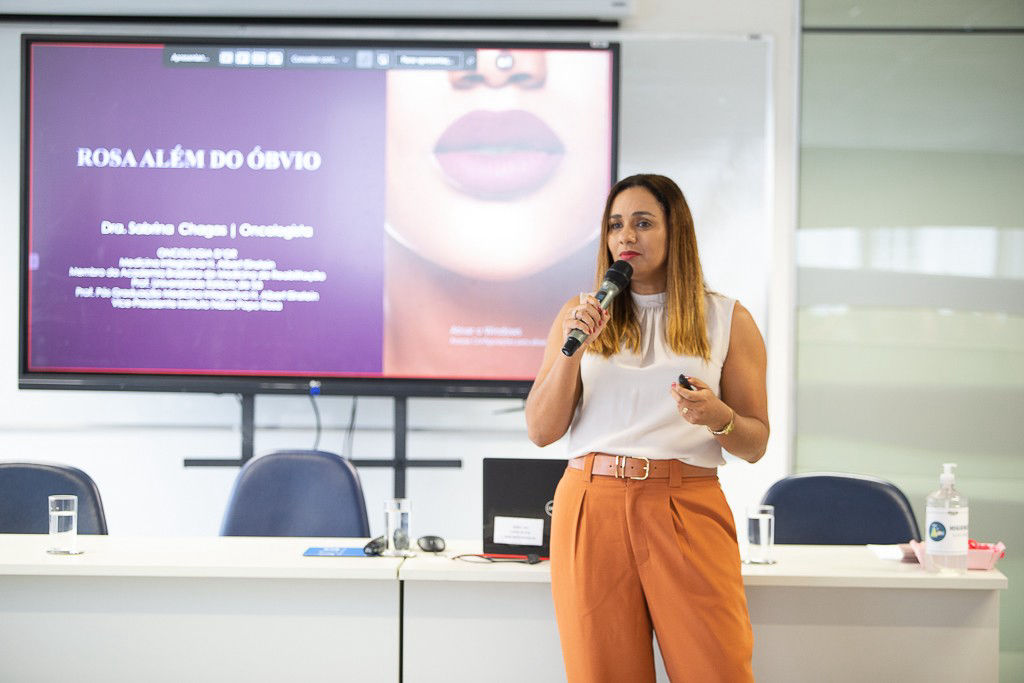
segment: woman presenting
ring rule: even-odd
[[[569,464],[555,494],[551,539],[551,581],[563,655],[569,683],[655,681],[652,628],[672,681],[751,681],[752,634],[747,611],[733,517],[717,479],[717,466],[724,464],[722,449],[753,463],[764,454],[769,432],[765,381],[766,355],[763,340],[749,312],[740,303],[707,289],[700,265],[692,217],[682,192],[672,180],[655,174],[625,177],[611,189],[605,206],[597,265],[599,279],[614,260],[627,260],[634,270],[630,284],[604,312],[594,297],[582,294],[565,303],[551,328],[542,365],[527,401],[526,416],[531,441],[543,447],[569,433]],[[589,334],[581,350],[568,358],[559,351],[572,328]],[[674,381],[685,374],[692,391]]]

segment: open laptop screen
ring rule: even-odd
[[[555,489],[566,467],[567,460],[559,459],[483,458],[483,552],[489,554],[525,555],[535,553],[547,559],[550,551],[551,514]]]

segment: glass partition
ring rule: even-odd
[[[958,486],[971,498],[971,538],[1024,549],[1024,352],[1024,73],[1024,33],[805,31],[803,39],[800,212],[797,240],[798,283],[796,471],[853,471],[892,480],[908,495],[923,531],[925,495],[937,487],[942,462],[958,462]],[[1024,680],[1024,589],[1024,559],[1018,550],[1001,561],[998,568],[1009,576],[1011,589],[1002,594],[1001,677],[1005,680]]]

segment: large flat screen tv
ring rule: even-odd
[[[24,36],[21,329],[20,387],[248,392],[301,392],[315,379],[326,393],[417,395],[523,395],[539,366],[548,326],[566,297],[593,286],[596,244],[604,196],[615,175],[618,52],[616,44],[534,44],[447,42],[320,42],[41,36]]]

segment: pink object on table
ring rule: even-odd
[[[985,547],[968,548],[968,569],[979,570],[988,570],[994,568],[997,560],[1005,556],[1005,545],[1001,542],[993,544],[979,544]],[[925,543],[912,540],[907,544],[902,544],[901,547],[908,546],[916,557],[919,563],[924,566]]]

